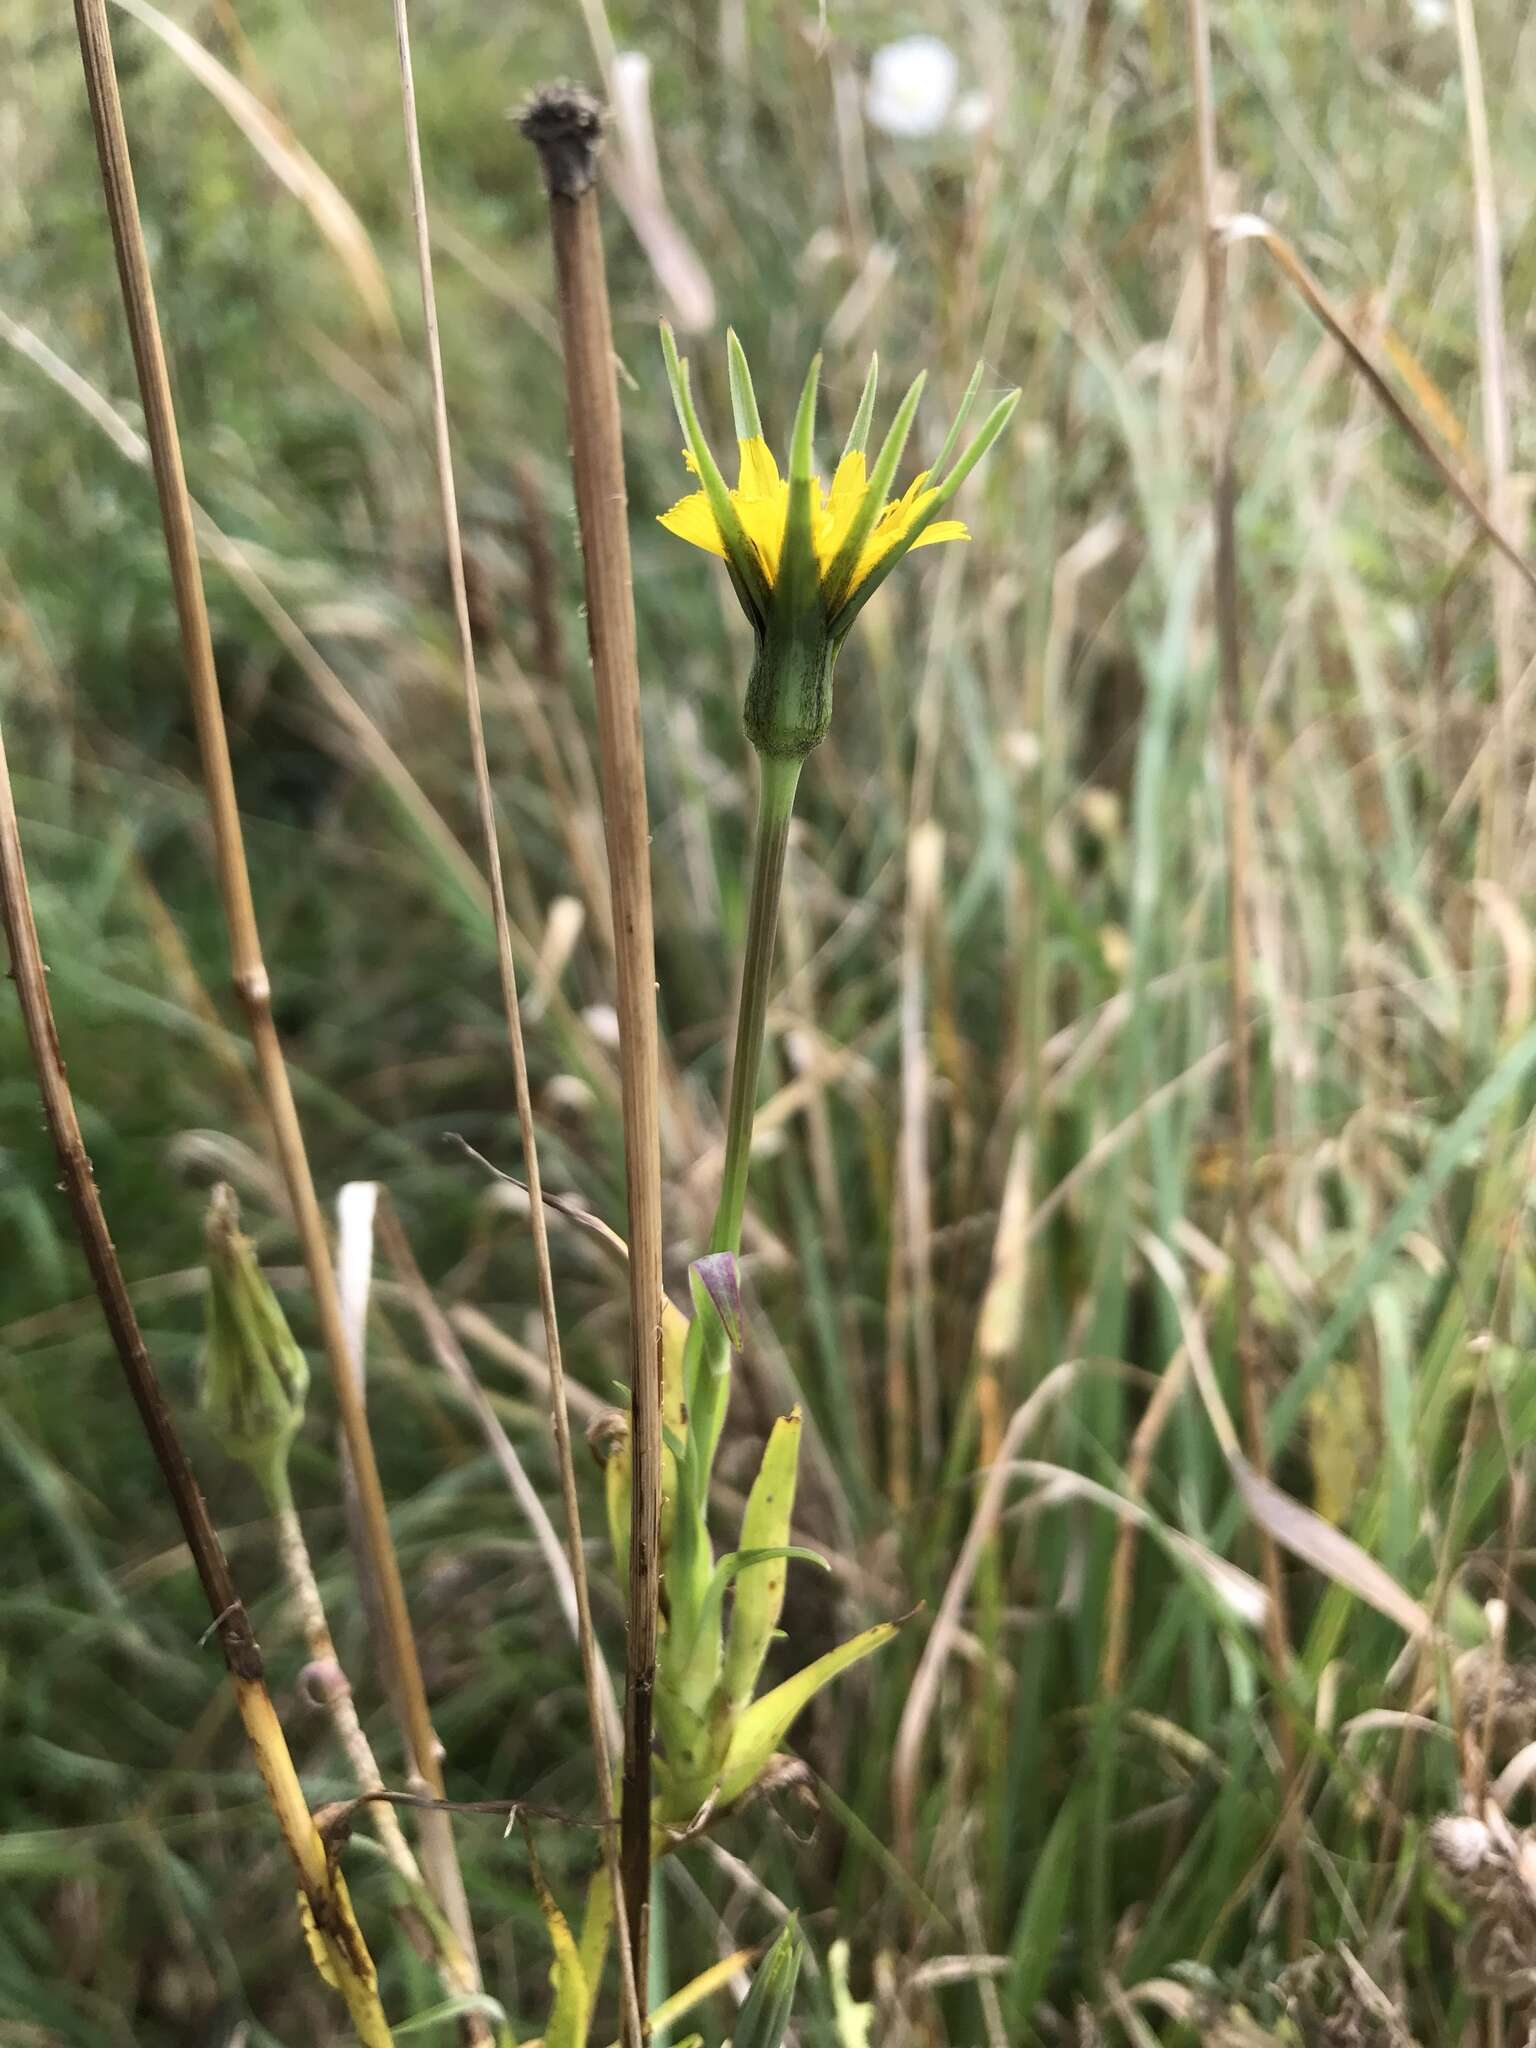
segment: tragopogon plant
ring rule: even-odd
[[[661,517],[668,531],[722,558],[757,640],[743,722],[759,758],[759,794],[741,997],[727,1113],[723,1183],[707,1254],[691,1267],[692,1319],[668,1304],[663,1323],[663,1567],[666,1607],[654,1702],[660,1739],[652,1848],[659,1856],[710,1812],[728,1808],[753,1788],[802,1709],[824,1685],[892,1637],[896,1624],[880,1622],[758,1696],[758,1681],[783,1608],[787,1560],[815,1554],[790,1546],[801,1424],[798,1411],[777,1420],[768,1438],[735,1549],[716,1559],[708,1523],[709,1482],[728,1404],[732,1354],[742,1342],[737,1274],[754,1118],[788,832],[801,767],[829,729],[835,662],[855,618],[897,563],[916,547],[968,537],[959,520],[939,516],[1012,417],[1019,393],[1003,397],[959,456],[955,456],[982,378],[979,367],[936,462],[896,497],[891,494],[925,380],[911,385],[871,468],[865,453],[877,395],[874,363],[829,490],[815,473],[814,446],[819,359],[810,366],[795,415],[786,479],[766,443],[746,358],[734,334],[728,336],[730,382],[741,463],[737,486],[729,489],[707,444],[670,330],[663,328],[663,348],[689,465],[700,487]],[[629,1461],[622,1425],[609,1444],[606,1470],[610,1526],[621,1573],[628,1550]],[[600,1878],[589,1901],[586,1952],[602,1903]]]
[[[865,453],[876,400],[877,364],[872,365],[829,491],[815,472],[814,447],[819,358],[809,367],[795,416],[786,480],[766,444],[746,358],[733,333],[728,338],[730,381],[741,464],[737,487],[728,489],[699,424],[686,366],[665,328],[662,343],[689,464],[701,486],[662,517],[666,529],[723,558],[757,640],[743,723],[760,759],[759,801],[743,980],[727,1117],[723,1185],[707,1258],[694,1268],[694,1310],[680,1366],[684,1434],[676,1444],[676,1500],[665,1570],[670,1616],[658,1682],[657,1714],[667,1748],[663,1798],[667,1820],[683,1823],[703,1798],[728,1803],[750,1788],[800,1708],[832,1677],[888,1638],[889,1624],[867,1631],[757,1700],[751,1697],[781,1608],[799,1441],[798,1416],[775,1424],[744,1517],[739,1549],[716,1564],[706,1523],[709,1480],[726,1410],[735,1328],[734,1263],[740,1244],[754,1116],[789,822],[802,763],[829,729],[836,658],[857,615],[901,558],[919,546],[967,538],[965,526],[940,514],[1005,427],[1019,400],[1015,391],[997,403],[962,454],[955,456],[981,381],[979,366],[935,464],[893,498],[895,479],[923,388],[922,375],[908,389],[871,469]],[[738,1581],[728,1635],[720,1631],[725,1582]]]

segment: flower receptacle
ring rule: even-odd
[[[818,619],[810,618],[798,622],[796,630],[770,630],[758,646],[747,684],[743,722],[747,737],[760,754],[770,759],[801,760],[824,739],[831,720],[833,671],[838,651]]]

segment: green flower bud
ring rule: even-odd
[[[240,1232],[238,1203],[232,1189],[223,1184],[213,1191],[205,1226],[209,1283],[201,1392],[201,1409],[212,1435],[226,1454],[248,1466],[268,1486],[283,1473],[292,1440],[302,1423],[309,1376],[307,1362],[259,1265],[252,1242]]]
[[[813,361],[801,392],[790,440],[788,475],[783,477],[766,440],[746,358],[734,334],[728,336],[729,373],[740,466],[737,486],[729,487],[710,449],[694,402],[687,363],[679,358],[671,331],[663,326],[663,352],[685,446],[684,457],[700,486],[661,516],[661,525],[680,539],[724,560],[736,594],[754,630],[758,647],[744,705],[746,734],[765,760],[800,761],[822,741],[830,723],[835,659],[857,615],[897,564],[914,549],[968,538],[963,522],[939,515],[1010,421],[1021,394],[1013,390],[996,405],[965,451],[954,458],[982,380],[979,365],[934,466],[898,493],[895,481],[923,389],[922,375],[910,387],[871,467],[866,452],[876,395],[877,366],[873,363],[847,443],[829,486],[816,474],[814,444],[820,358]]]

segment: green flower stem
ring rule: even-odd
[[[711,1253],[739,1254],[786,849],[802,758],[760,753],[758,805],[744,964],[728,1105],[722,1189],[709,1245]],[[707,1531],[707,1489],[729,1395],[730,1344],[725,1326],[711,1309],[696,1307],[685,1360],[690,1496],[698,1527],[675,1535],[670,1576],[675,1630],[697,1611],[711,1568]]]
[[[709,1246],[711,1251],[739,1254],[750,1160],[751,1137],[755,1113],[788,837],[802,759],[763,756],[759,756],[760,778],[750,900],[738,1021],[729,1097],[722,1190]]]

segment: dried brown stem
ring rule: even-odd
[[[1234,1334],[1247,1456],[1258,1473],[1266,1470],[1265,1411],[1252,1318],[1252,944],[1248,921],[1251,841],[1251,756],[1243,691],[1236,534],[1235,391],[1227,290],[1227,251],[1221,228],[1210,26],[1206,0],[1188,0],[1205,280],[1204,349],[1210,383],[1214,608],[1218,651],[1226,797],[1228,968],[1233,1115],[1232,1160],[1232,1279]],[[1286,1673],[1291,1660],[1280,1549],[1269,1531],[1259,1530],[1261,1570],[1267,1591],[1269,1651],[1278,1676]],[[1301,1837],[1293,1814],[1284,1825],[1288,1946],[1298,1955],[1306,1936],[1306,1896]],[[1296,1732],[1283,1703],[1275,1713],[1275,1733],[1281,1761],[1283,1810],[1290,1816],[1297,1766]]]
[[[404,125],[433,412],[435,464],[485,864],[490,888],[498,969],[530,1203],[529,1212],[550,1382],[552,1424],[560,1474],[570,1572],[601,1818],[608,1824],[615,1815],[610,1733],[611,1693],[592,1621],[559,1328],[528,1071],[465,572],[442,359],[406,0],[393,0]],[[620,1959],[622,2021],[627,2048],[638,2048],[643,2038],[644,1976],[635,1970],[614,1828],[606,1824],[602,1839],[614,1901]],[[445,1334],[484,1425],[490,1413],[482,1391],[424,1286],[430,1331],[435,1331],[441,1356]],[[414,1273],[404,1236],[391,1212],[385,1225]]]
[[[201,577],[192,504],[188,492],[103,0],[76,0],[76,21],[99,161],[159,502],[199,747],[235,991],[244,1009],[257,1070],[313,1293],[315,1310],[358,1491],[369,1557],[386,1624],[388,1657],[401,1701],[415,1770],[429,1789],[442,1796],[443,1776],[360,1386],[350,1357],[326,1231],[273,1017],[270,983],[261,951]],[[441,1901],[458,1925],[464,1920],[456,1867],[438,1875],[451,1893]]]
[[[610,316],[595,183],[601,112],[588,96],[564,87],[538,93],[522,118],[523,131],[538,149],[549,198],[591,657],[596,691],[605,831],[613,897],[628,1214],[633,1477],[621,1844],[622,1889],[637,1983],[644,1984],[651,1866],[651,1752],[659,1590],[661,1415],[660,1319],[661,1245],[658,1055],[648,831],[626,496]]]
[[[184,1452],[134,1313],[88,1159],[60,1048],[28,887],[6,754],[0,735],[0,903],[20,1009],[65,1192],[105,1322],[204,1590],[246,1733],[299,1881],[361,2039],[373,2048],[386,2048],[391,2037],[377,1994],[373,1964],[344,1894],[335,1882],[264,1681],[261,1655],[203,1496]]]
[[[303,1529],[284,1474],[271,1502],[280,1558],[326,1710],[361,1795],[371,1800],[384,1791],[383,1778],[338,1656]],[[383,1852],[426,1921],[436,1950],[438,1975],[448,1998],[471,1996],[481,1989],[477,1966],[431,1898],[420,1867],[391,1804],[380,1799],[374,1803],[373,1823]],[[494,2041],[494,2031],[476,2014],[479,2040]]]

